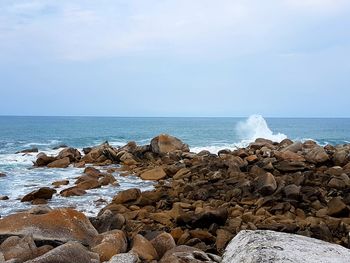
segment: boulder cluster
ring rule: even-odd
[[[118,172],[123,175],[136,175],[145,180],[155,180],[155,190],[142,192],[136,188],[118,192],[110,203],[105,206],[96,217],[87,219],[80,213],[71,209],[59,209],[39,208],[0,219],[0,237],[8,237],[0,246],[0,251],[6,260],[15,259],[20,262],[87,262],[219,262],[228,242],[242,230],[271,230],[297,234],[322,240],[348,247],[350,226],[350,145],[320,146],[313,141],[295,142],[287,139],[277,143],[264,139],[258,139],[247,147],[233,150],[222,150],[215,154],[206,151],[191,153],[188,146],[176,138],[168,135],[159,135],[151,141],[150,145],[140,146],[133,142],[117,149],[106,143],[96,147],[84,149],[84,155],[74,148],[65,148],[55,158],[39,153],[35,166],[64,167],[71,165],[86,167],[83,175],[77,179],[74,186],[59,192],[63,196],[80,195],[89,189],[117,183],[111,173]],[[51,188],[37,190],[25,196],[23,202],[51,198],[55,190]],[[31,247],[32,254],[24,259],[16,257],[18,250],[16,242],[11,243],[13,238],[22,238],[23,247]],[[81,252],[78,261],[47,261],[47,257],[53,258],[61,252],[66,255]],[[119,168],[109,167],[106,174],[89,165],[105,165],[119,164]],[[67,181],[55,182],[54,186],[67,185]]]

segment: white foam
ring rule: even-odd
[[[238,123],[236,127],[236,129],[237,133],[240,138],[242,143],[247,142],[252,142],[259,138],[262,138],[271,140],[275,142],[280,142],[288,137],[285,134],[281,133],[273,133],[269,127],[265,119],[260,115],[251,115],[249,118],[244,121]]]

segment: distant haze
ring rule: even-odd
[[[350,117],[350,0],[151,0],[101,0],[97,1],[69,0],[52,1],[44,0],[2,0],[0,6],[0,115],[79,115],[102,116],[247,116],[256,113],[272,117]]]

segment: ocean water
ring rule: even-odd
[[[167,133],[175,136],[189,144],[192,151],[196,152],[205,149],[215,153],[220,149],[245,146],[259,137],[267,138],[278,141],[288,138],[295,140],[301,140],[312,139],[323,145],[328,144],[342,144],[350,142],[350,119],[264,118],[258,115],[254,115],[247,118],[129,118],[107,117],[14,117],[0,116],[0,171],[8,175],[0,178],[0,195],[7,195],[11,199],[4,201],[0,201],[0,216],[30,208],[30,204],[22,203],[18,200],[26,193],[43,186],[50,186],[53,181],[64,179],[70,179],[70,185],[62,187],[58,191],[71,186],[75,178],[81,174],[84,169],[72,168],[61,169],[31,168],[37,154],[15,154],[15,152],[32,147],[38,147],[40,151],[49,154],[57,154],[59,150],[53,150],[57,145],[65,144],[80,149],[84,147],[96,145],[106,141],[115,146],[121,146],[132,140],[136,141],[140,145],[149,143],[152,138],[161,133]],[[103,204],[95,202],[102,198],[108,201],[119,191],[133,187],[138,187],[144,190],[152,189],[152,182],[143,181],[135,177],[122,177],[115,173],[114,175],[119,182],[120,186],[109,186],[99,189],[89,190],[87,196],[64,198],[56,194],[48,204],[53,207],[66,206],[75,207],[89,215],[95,215]]]

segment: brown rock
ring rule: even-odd
[[[140,175],[140,177],[144,180],[158,180],[162,179],[166,177],[166,174],[162,167],[158,167],[153,169],[152,169],[145,172]]]
[[[77,196],[81,196],[87,193],[86,192],[86,191],[77,187],[71,187],[66,189],[65,189],[60,192],[60,195],[64,197]]]
[[[325,148],[323,148],[319,146],[315,146],[312,148],[306,153],[305,158],[308,162],[315,163],[315,164],[322,163],[329,160],[329,156],[328,155],[324,149]]]
[[[68,185],[69,184],[69,180],[59,180],[61,181],[56,181],[51,184],[53,185],[57,188],[58,188],[63,185]]]
[[[0,195],[0,200],[9,200],[9,197],[7,196]]]
[[[139,257],[142,260],[156,260],[158,259],[158,255],[157,252],[153,246],[150,241],[149,241],[141,235],[137,234],[133,239],[132,245],[132,249],[131,250],[135,252]]]
[[[176,247],[176,245],[175,241],[172,236],[172,235],[169,234],[164,232],[165,233],[160,234],[153,239],[152,238],[151,243],[157,252],[159,258],[163,257],[163,256],[167,251]]]
[[[100,260],[103,261],[108,261],[113,256],[120,253],[125,253],[127,249],[127,240],[125,235],[123,231],[119,230],[115,230],[107,232],[106,232],[98,236],[94,241],[98,244],[91,248],[91,251],[96,253],[100,256]]]
[[[165,134],[161,134],[151,140],[151,150],[153,153],[162,154],[168,153],[176,151],[189,152],[189,148],[188,145],[183,143],[182,141],[175,137]]]
[[[32,201],[35,199],[51,199],[53,195],[53,194],[57,192],[56,190],[48,187],[43,187],[37,190],[33,191],[30,193],[24,196],[21,200],[21,202],[27,202]]]
[[[216,249],[220,252],[222,252],[225,248],[228,243],[233,237],[233,236],[229,231],[222,229],[218,229],[216,233],[217,235],[216,241],[215,246],[216,244]]]
[[[29,261],[26,261],[26,263],[82,263],[98,263],[100,262],[98,254],[90,252],[82,245],[76,242],[71,242],[71,241],[67,243],[57,247],[53,249],[41,256]]]
[[[116,204],[122,204],[130,201],[134,201],[138,199],[140,197],[141,193],[142,192],[138,189],[136,188],[133,188],[119,192],[116,196],[115,195],[112,202]]]
[[[116,229],[121,229],[125,223],[125,219],[123,215],[117,213],[113,213],[109,210],[107,209],[100,215],[99,215],[95,218],[91,218],[90,220],[93,225],[99,233],[101,233]]]
[[[68,157],[64,157],[66,158],[56,160],[52,162],[47,165],[48,168],[64,168],[68,167],[70,163],[70,159]]]
[[[267,173],[263,175],[261,175],[259,176],[256,183],[257,183],[257,190],[260,194],[265,195],[270,195],[277,189],[277,185],[276,181],[274,177],[271,173]]]
[[[16,154],[23,153],[34,153],[38,152],[38,148],[34,147],[35,148],[31,148],[23,150],[16,152]]]
[[[247,157],[246,156],[246,161],[248,161],[248,163],[252,163],[258,161],[258,157],[255,155],[251,155]]]
[[[17,260],[22,262],[35,258],[37,254],[37,248],[32,237],[30,236],[26,236],[22,238],[15,236],[14,236],[7,238],[0,246],[0,252],[2,252],[5,259],[6,260],[16,259]]]
[[[7,175],[4,173],[0,172],[0,177],[5,177]]]
[[[301,187],[294,184],[290,184],[292,185],[286,185],[288,186],[284,187],[283,191],[285,196],[290,199],[298,199],[300,196],[300,191]]]
[[[349,213],[349,210],[345,203],[344,203],[340,197],[333,197],[328,203],[328,215],[335,217],[347,217]]]
[[[39,153],[37,156],[37,160],[35,161],[35,165],[40,167],[41,166],[45,166],[50,163],[56,160],[56,158],[51,156],[48,156],[44,153]]]
[[[72,162],[78,162],[81,158],[81,154],[78,150],[74,148],[68,147],[69,148],[64,148],[64,149],[60,151],[57,157],[57,159],[62,159],[68,157],[71,163]]]
[[[167,251],[160,261],[160,263],[191,263],[199,263],[206,262],[211,263],[215,262],[215,261],[211,259],[208,255],[199,249],[193,247],[182,245],[180,245],[171,250]]]
[[[95,228],[91,224],[90,222],[83,213],[70,209],[56,209],[44,214],[35,215],[24,212],[11,215],[0,219],[0,235],[15,235],[32,234],[34,239],[43,240],[50,240],[66,242],[72,240],[78,241],[84,244],[90,244],[95,236],[98,234]]]

